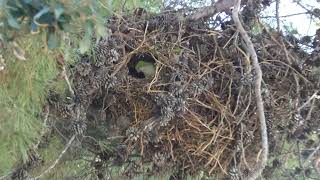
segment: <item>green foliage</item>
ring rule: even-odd
[[[113,8],[111,9],[116,12],[121,11],[130,11],[134,10],[138,8],[143,8],[147,10],[149,12],[156,13],[160,12],[161,4],[162,6],[162,1],[160,0],[113,0],[111,4],[109,5]]]
[[[108,36],[104,23],[105,18],[116,11],[130,11],[140,7],[147,9],[147,11],[158,12],[161,4],[160,0],[139,1],[131,0],[127,1],[109,0],[35,0],[0,0],[0,54],[5,58],[6,68],[0,72],[0,172],[0,176],[8,174],[15,165],[22,160],[26,160],[28,156],[27,152],[30,147],[36,142],[42,127],[42,122],[39,116],[41,113],[49,89],[53,90],[62,95],[66,89],[66,85],[64,81],[52,81],[58,73],[55,57],[63,51],[64,61],[67,65],[75,63],[78,59],[74,49],[65,43],[67,38],[79,48],[83,54],[91,48],[91,38],[93,34],[103,37]],[[63,161],[57,168],[54,175],[49,173],[48,178],[66,177],[69,171],[76,175],[79,169],[78,164],[84,165],[83,160]],[[63,145],[60,141],[53,139],[45,151],[40,152],[46,163],[50,163],[61,151]],[[46,51],[46,48],[52,49],[52,51]],[[19,61],[17,58],[25,61]]]
[[[107,36],[107,31],[104,25],[104,20],[106,16],[110,16],[112,12],[127,11],[133,10],[140,7],[146,9],[151,12],[159,12],[161,5],[161,0],[128,0],[130,1],[118,0],[101,1],[99,0],[72,0],[68,1],[60,0],[2,0],[0,3],[0,41],[9,42],[17,38],[17,34],[27,34],[25,33],[38,34],[44,31],[47,35],[45,42],[49,49],[53,49],[59,47],[61,44],[61,37],[63,37],[65,33],[73,33],[83,29],[84,35],[79,44],[81,53],[85,53],[89,50],[91,45],[90,40],[94,32],[97,37],[103,37]]]
[[[4,41],[10,41],[16,38],[17,34],[26,34],[24,33],[38,34],[42,31],[47,33],[46,43],[49,49],[53,49],[59,47],[63,33],[70,32],[74,32],[81,28],[85,28],[85,35],[80,44],[80,49],[84,52],[88,50],[90,44],[89,39],[94,31],[97,36],[106,36],[107,32],[104,26],[103,15],[102,10],[98,5],[97,0],[90,0],[82,1],[74,0],[70,1],[56,0],[47,0],[43,1],[35,0],[2,0],[0,6],[1,4],[0,25],[0,35],[1,33]],[[84,27],[79,27],[80,25]]]
[[[26,53],[28,56],[28,61],[17,61],[9,49],[5,49],[1,51],[7,62],[7,68],[1,72],[0,77],[0,150],[0,174],[6,174],[18,159],[27,160],[27,150],[36,140],[41,129],[41,122],[38,117],[42,111],[42,107],[45,102],[46,95],[48,91],[49,82],[57,75],[56,63],[51,54],[44,53],[40,37],[30,38],[30,35],[20,39],[21,47],[27,50]]]

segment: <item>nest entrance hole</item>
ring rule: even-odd
[[[140,79],[144,79],[145,77],[144,73],[142,72],[138,72],[136,68],[137,65],[139,61],[143,61],[148,63],[152,63],[155,64],[156,62],[154,56],[153,56],[149,53],[138,53],[140,54],[136,54],[131,57],[127,65],[128,69],[128,74],[133,77]]]

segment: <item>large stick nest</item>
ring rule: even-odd
[[[170,169],[174,171],[176,179],[185,174],[194,174],[202,170],[208,173],[228,174],[231,167],[238,167],[243,177],[247,175],[259,157],[261,145],[259,123],[256,111],[254,88],[255,75],[251,69],[250,59],[242,42],[231,22],[220,23],[211,19],[206,21],[187,21],[181,12],[168,12],[153,16],[141,11],[137,11],[133,16],[108,18],[107,26],[110,31],[109,37],[100,40],[95,44],[91,54],[83,55],[79,63],[72,67],[74,88],[76,96],[72,103],[60,103],[60,118],[65,119],[75,119],[72,126],[77,131],[100,140],[117,140],[119,147],[112,151],[108,151],[88,140],[83,141],[84,146],[97,154],[104,164],[129,163],[136,164],[126,168],[125,175],[130,176],[136,173],[152,174]],[[314,53],[306,53],[291,39],[261,26],[262,32],[256,35],[251,34],[263,73],[263,85],[262,89],[271,151],[276,151],[279,145],[275,139],[285,131],[295,137],[299,137],[305,132],[310,133],[319,127],[319,121],[314,118],[319,116],[318,105],[308,116],[308,106],[298,109],[319,87],[319,74],[314,70],[319,59]],[[133,68],[140,58],[155,64],[156,73],[149,79]],[[141,164],[154,164],[148,171],[141,170]],[[134,162],[131,157],[136,155],[143,158]],[[94,165],[99,170],[101,166]],[[217,28],[217,24],[223,28]]]

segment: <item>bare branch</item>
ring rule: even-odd
[[[304,163],[309,163],[307,162],[311,161],[314,156],[315,154],[316,156],[316,154],[320,149],[320,143],[314,150],[306,159]]]
[[[280,25],[279,10],[280,0],[276,0],[276,13],[277,27],[277,31],[280,32]]]
[[[214,14],[230,9],[234,4],[234,0],[220,0],[217,2],[212,6],[205,7],[198,9],[195,13],[188,17],[189,20],[197,20],[202,18],[205,17],[213,16]]]
[[[39,149],[38,148],[41,142],[42,137],[45,136],[45,135],[48,131],[49,127],[48,129],[48,120],[50,112],[49,105],[46,105],[45,108],[44,113],[45,111],[43,123],[42,125],[42,129],[43,128],[40,134],[40,137],[37,142],[35,146],[34,147],[35,149]]]
[[[311,101],[315,98],[316,98],[319,91],[316,91],[308,100],[297,109],[298,113],[300,111],[309,104],[310,104]]]
[[[234,8],[232,12],[232,17],[234,21],[236,26],[247,46],[247,50],[252,60],[252,63],[256,73],[255,86],[256,103],[257,103],[258,116],[260,121],[261,136],[262,146],[262,155],[261,162],[257,164],[254,172],[248,178],[248,179],[252,180],[257,178],[265,167],[268,157],[268,140],[266,123],[264,111],[263,101],[261,93],[261,89],[262,73],[258,60],[257,55],[252,42],[250,38],[240,22],[239,16],[240,6],[241,0],[237,0],[235,3]]]
[[[296,16],[308,14],[308,12],[301,12],[297,13],[289,14],[280,16],[276,17],[278,16],[262,16],[259,18],[280,18],[278,19],[282,18],[286,18],[294,16]]]
[[[299,165],[302,170],[303,180],[307,179],[306,178],[305,170],[302,162],[301,151],[299,143],[299,141],[296,142],[298,153],[298,155]]]
[[[302,2],[296,1],[297,5],[298,5],[309,13],[309,14],[318,18],[320,18],[319,14],[314,12],[313,10],[309,10],[307,7],[302,4],[300,3]]]
[[[68,86],[69,90],[73,97],[75,95],[74,90],[73,90],[70,82],[66,71],[66,67],[64,66],[63,65],[63,69],[61,73],[62,73],[62,75],[64,78]]]
[[[36,180],[41,178],[45,175],[49,173],[59,162],[63,156],[72,144],[76,136],[76,134],[74,134],[69,141],[62,152],[60,154],[58,157],[51,166],[50,166],[42,173],[38,176],[34,178],[31,178],[31,180]]]

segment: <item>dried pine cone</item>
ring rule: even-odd
[[[139,138],[140,137],[138,129],[134,127],[129,127],[126,131],[126,136],[129,141],[137,141]]]

